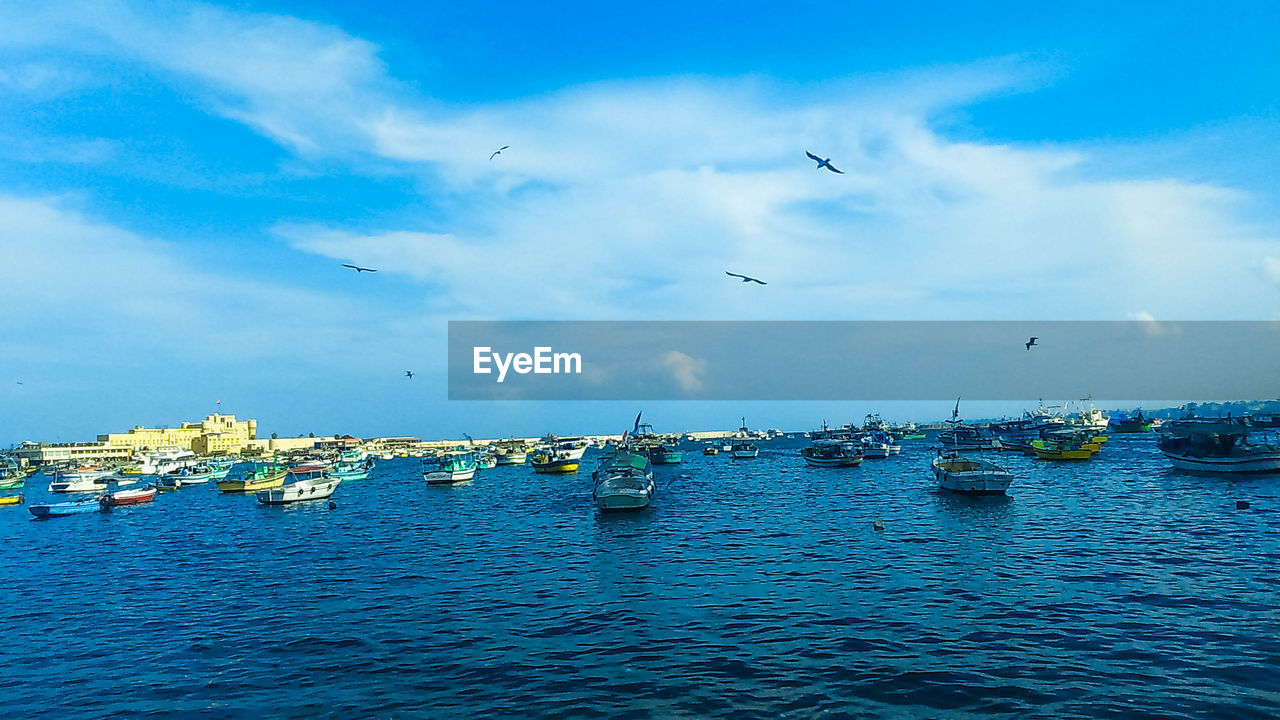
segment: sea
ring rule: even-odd
[[[592,450],[577,475],[537,475],[528,467],[498,467],[456,486],[426,486],[415,459],[384,460],[368,480],[345,482],[329,502],[272,507],[204,485],[162,495],[152,504],[37,522],[23,506],[0,508],[1,710],[13,718],[1205,718],[1277,718],[1280,709],[1280,475],[1228,478],[1175,472],[1156,451],[1152,435],[1117,435],[1088,463],[1054,463],[1012,454],[987,454],[1016,474],[1008,496],[969,498],[938,492],[930,470],[933,440],[905,441],[903,454],[849,469],[807,468],[799,455],[804,439],[765,441],[756,460],[704,455],[690,443],[682,465],[656,467],[659,490],[652,507],[633,514],[601,514],[591,498]],[[27,482],[27,504],[49,499],[44,475]]]

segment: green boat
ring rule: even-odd
[[[0,479],[0,490],[5,490],[22,488],[25,483],[25,475],[19,475],[19,476]]]
[[[682,462],[683,452],[679,449],[666,444],[660,444],[648,448],[648,456],[651,463],[655,465],[666,465],[679,464]]]

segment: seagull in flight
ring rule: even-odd
[[[1037,344],[1038,337],[1032,336],[1025,344],[1026,350],[1030,350],[1032,346],[1036,346]]]
[[[832,165],[829,158],[821,158],[806,150],[806,155],[817,163],[816,169],[820,169],[825,168],[834,173],[839,174],[844,174],[843,172]]]
[[[414,376],[416,374],[411,371],[406,370],[405,372],[405,376],[411,380]]]
[[[733,277],[741,278],[744,283],[751,282],[757,283],[762,285],[766,285],[766,282],[755,278],[744,275],[726,271],[726,275]]]
[[[364,272],[377,272],[376,269],[367,268],[351,264],[345,264],[346,263],[342,264],[342,268],[343,267],[355,270],[358,274]]]
[[[509,148],[509,145],[505,145],[492,153],[489,159],[491,161],[496,155],[501,154],[502,151]]]

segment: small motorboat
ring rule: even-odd
[[[24,503],[24,497],[21,493],[17,495],[9,496],[0,496],[0,506],[18,505]]]
[[[97,496],[76,501],[49,504],[33,505],[28,507],[29,512],[36,518],[45,518],[58,517],[78,514],[100,512],[104,510],[104,505]]]
[[[276,488],[262,490],[257,493],[257,498],[260,503],[272,505],[326,499],[330,497],[341,483],[341,479],[328,477],[325,469],[316,467],[294,469],[290,473],[290,477],[299,479]]]
[[[103,503],[112,507],[141,504],[154,501],[157,493],[157,487],[149,485],[143,488],[116,491],[103,496]]]
[[[981,495],[994,494],[1004,494],[1012,481],[1012,475],[1005,469],[990,462],[963,457],[955,452],[937,456],[931,464],[941,489],[957,493]]]
[[[106,490],[109,483],[108,477],[100,475],[90,476],[58,476],[49,484],[48,489],[51,493],[69,494],[86,493],[100,493]]]

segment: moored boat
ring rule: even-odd
[[[288,469],[281,465],[272,464],[253,466],[245,470],[242,474],[216,482],[218,490],[225,493],[248,493],[278,487],[284,484]]]
[[[964,457],[956,453],[949,453],[945,455],[939,454],[932,462],[934,473],[941,489],[957,493],[981,495],[1004,494],[1012,481],[1012,476],[1008,470],[988,461]]]
[[[1280,472],[1280,434],[1272,430],[1257,430],[1244,419],[1229,418],[1212,420],[1191,419],[1168,422],[1160,427],[1157,447],[1175,468],[1200,472],[1227,473]]]
[[[616,450],[612,456],[606,458],[593,473],[593,497],[601,511],[639,510],[649,506],[656,490],[651,463],[648,457],[623,445]]]
[[[581,460],[571,457],[570,452],[548,448],[540,448],[534,452],[531,458],[531,463],[535,472],[539,473],[560,474],[577,472]]]
[[[799,453],[808,465],[819,467],[857,467],[863,460],[863,456],[857,445],[851,442],[834,440],[816,440],[809,446],[802,449]]]
[[[157,493],[157,488],[153,486],[147,486],[143,488],[116,491],[103,496],[103,503],[112,507],[141,504],[154,501]]]
[[[256,495],[258,501],[263,504],[274,505],[325,499],[329,498],[343,481],[338,478],[329,477],[325,468],[313,465],[294,468],[289,471],[288,482],[278,487],[258,491]]]
[[[669,444],[663,443],[648,447],[648,457],[651,463],[657,465],[681,464],[684,453],[679,448]]]
[[[753,459],[758,457],[759,451],[758,447],[754,443],[747,441],[739,441],[732,445],[730,450],[732,459]]]
[[[12,476],[0,480],[0,490],[21,489],[25,484],[26,478],[25,474]]]
[[[711,456],[718,455],[720,451],[716,446],[712,445],[708,445],[703,448],[702,453],[704,455]]]
[[[0,496],[0,506],[18,505],[24,502],[24,494],[17,494],[19,495]]]
[[[28,507],[29,512],[36,518],[48,518],[87,513],[100,512],[105,508],[99,498],[95,497],[75,501],[49,504],[32,505]]]
[[[345,481],[352,480],[362,480],[367,479],[376,465],[372,457],[367,457],[363,461],[351,462],[345,462],[341,461],[333,465],[329,470],[328,477]]]
[[[512,439],[496,442],[494,449],[494,454],[498,465],[521,465],[527,462],[528,456],[528,452],[523,441]]]
[[[450,453],[436,463],[424,463],[423,470],[423,480],[429,484],[447,484],[472,480],[477,469],[477,464],[475,454],[469,451],[455,451]]]
[[[1078,444],[1063,440],[1041,440],[1032,442],[1036,459],[1055,461],[1079,461],[1092,459],[1095,449],[1084,447],[1084,443]]]
[[[938,438],[941,445],[949,451],[974,450],[993,448],[993,442],[977,428],[966,424],[958,415],[959,399],[958,397],[951,419],[947,420],[948,429],[942,432]]]

